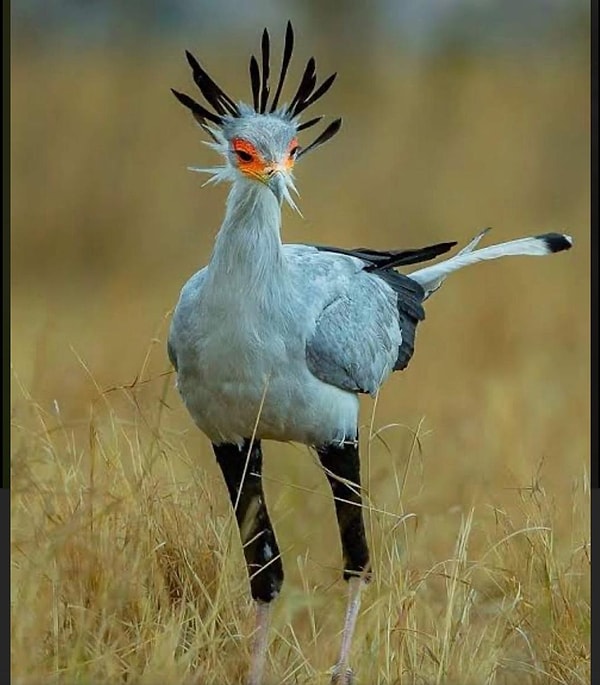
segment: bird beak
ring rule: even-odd
[[[276,166],[268,169],[265,176],[266,184],[276,197],[278,202],[282,202],[285,196],[286,186],[285,174],[288,173],[282,167]]]
[[[300,210],[292,198],[290,193],[290,189],[297,193],[293,180],[290,174],[291,165],[277,164],[269,167],[265,169],[264,182],[273,193],[277,199],[277,201],[281,204],[285,201],[292,209],[301,215]]]

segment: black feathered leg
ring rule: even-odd
[[[257,602],[256,627],[251,668],[247,685],[260,685],[266,654],[269,611],[269,604],[279,593],[283,580],[283,568],[276,539],[267,510],[262,485],[262,453],[260,441],[246,440],[241,448],[234,444],[212,445],[225,480],[238,525],[253,599]]]
[[[262,453],[260,441],[254,441],[251,447],[249,439],[242,447],[231,444],[212,445],[226,483],[238,525],[250,582],[252,597],[257,601],[270,602],[278,595],[283,581],[283,569],[276,539],[266,507],[262,484]]]
[[[349,665],[349,656],[352,639],[360,606],[360,594],[363,586],[370,578],[370,561],[364,525],[360,487],[360,465],[358,445],[358,441],[318,447],[317,453],[324,468],[333,494],[344,559],[344,578],[349,581],[349,594],[339,659],[333,671],[332,684],[349,685],[353,682],[353,675]]]
[[[362,577],[368,581],[370,562],[362,511],[362,499],[360,489],[360,465],[358,443],[348,442],[341,444],[335,444],[318,447],[317,453],[324,468],[333,494],[344,559],[344,579],[348,580],[353,577]]]

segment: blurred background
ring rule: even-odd
[[[228,92],[249,99],[248,55],[259,48],[260,31],[267,24],[275,46],[281,45],[286,19],[293,19],[298,40],[287,87],[293,88],[309,55],[315,54],[320,75],[339,71],[339,80],[315,113],[345,117],[341,135],[296,168],[304,219],[284,211],[284,239],[346,246],[409,247],[453,239],[462,244],[487,225],[494,228],[487,240],[500,241],[545,231],[566,231],[576,239],[573,251],[549,259],[517,258],[480,265],[454,276],[428,304],[428,320],[419,328],[417,350],[409,369],[387,383],[378,404],[377,425],[399,422],[414,426],[421,419],[463,453],[468,480],[477,479],[468,441],[494,434],[502,420],[531,437],[513,466],[526,471],[543,456],[565,449],[554,461],[558,481],[568,459],[587,459],[589,358],[590,105],[588,2],[570,0],[373,2],[367,8],[340,2],[256,2],[251,6],[225,1],[94,2],[19,0],[12,5],[11,154],[11,337],[14,378],[13,413],[18,416],[23,386],[41,406],[75,427],[86,421],[99,391],[156,378],[135,390],[152,403],[163,391],[161,374],[169,369],[165,346],[169,315],[184,281],[207,260],[222,217],[227,188],[200,188],[203,179],[185,167],[216,162],[191,118],[169,93],[170,86],[194,93],[183,49],[191,49]],[[207,444],[194,430],[169,382],[169,420],[189,437],[191,448],[203,453]],[[505,467],[501,447],[480,468]],[[573,453],[573,435],[582,448]]]
[[[150,521],[113,466],[112,458],[134,473],[146,456],[155,481],[148,502],[163,488],[166,508],[175,489],[193,485],[198,462],[216,485],[220,513],[229,507],[207,440],[195,429],[175,392],[165,348],[170,314],[184,281],[208,260],[223,213],[227,187],[201,188],[203,178],[185,168],[215,164],[214,153],[203,145],[204,135],[168,90],[172,87],[196,95],[183,50],[191,50],[228,94],[249,100],[248,57],[259,50],[262,27],[270,28],[277,68],[286,20],[293,20],[297,47],[288,79],[289,97],[309,56],[315,55],[320,78],[338,71],[336,86],[311,113],[344,117],[342,133],[295,169],[303,219],[284,209],[284,241],[384,248],[414,247],[451,239],[463,244],[488,225],[487,244],[551,230],[570,233],[575,249],[543,260],[522,257],[478,265],[454,275],[429,302],[410,367],[385,384],[372,419],[373,403],[365,399],[363,436],[380,430],[366,461],[368,490],[375,508],[418,517],[402,568],[410,575],[452,555],[461,515],[478,503],[473,555],[500,536],[489,507],[500,507],[516,528],[528,524],[521,493],[545,490],[544,511],[538,523],[551,526],[555,559],[580,559],[586,548],[589,445],[590,112],[589,3],[581,0],[378,0],[370,3],[206,0],[15,0],[11,5],[11,329],[14,508],[15,539],[37,570],[13,579],[25,588],[16,661],[25,672],[33,649],[51,634],[52,585],[41,591],[51,556],[59,569],[69,557],[55,511],[62,510],[66,521],[82,512],[80,493],[119,498],[124,515]],[[315,461],[296,446],[267,445],[267,488],[291,588],[303,587],[295,559],[307,559],[308,577],[325,589],[338,578],[339,550],[331,503]],[[536,649],[549,651],[556,620],[574,615],[559,608],[548,622],[536,603],[542,594],[524,563],[522,585],[540,623]],[[563,641],[572,656],[553,659],[575,670],[585,663],[586,591],[571,573],[573,603],[582,601],[580,633]],[[113,556],[112,534],[106,536],[104,559],[84,530],[76,543],[95,574],[127,563]],[[87,471],[102,430],[106,472]],[[197,514],[198,489],[190,493],[189,516],[195,523],[214,520],[212,510]],[[32,503],[35,492],[47,502],[57,497],[52,514]],[[518,573],[520,552],[497,563]],[[383,554],[376,526],[369,529],[377,559]],[[163,462],[152,456],[159,425]],[[191,527],[188,534],[205,553],[204,537]],[[31,667],[36,676],[53,671],[53,664]],[[307,521],[324,522],[317,536]],[[123,435],[110,447],[115,425]],[[166,527],[160,538],[181,536]],[[54,550],[43,556],[41,539]]]
[[[195,93],[183,50],[191,49],[228,93],[249,99],[248,56],[258,50],[262,27],[269,26],[277,58],[288,17],[296,28],[296,49],[287,87],[293,89],[308,57],[314,53],[321,78],[338,70],[339,80],[315,113],[344,117],[344,128],[334,141],[296,168],[304,219],[284,210],[284,240],[382,248],[411,247],[453,239],[463,244],[485,226],[493,226],[488,243],[554,230],[572,234],[576,249],[549,259],[517,258],[479,265],[457,274],[427,304],[428,319],[418,330],[416,353],[407,372],[394,375],[379,397],[375,425],[424,423],[435,434],[428,457],[434,473],[438,447],[453,456],[454,477],[472,484],[508,471],[526,474],[545,456],[558,483],[571,460],[585,464],[589,426],[589,265],[590,197],[589,4],[574,0],[373,2],[367,8],[340,2],[259,2],[244,6],[230,1],[93,2],[20,0],[12,5],[11,154],[11,236],[13,415],[24,418],[23,387],[40,406],[73,427],[86,426],[91,405],[102,391],[148,380],[136,388],[136,400],[157,403],[169,365],[164,348],[170,315],[183,282],[209,259],[228,188],[201,188],[203,178],[185,168],[217,162],[194,122],[168,91],[172,87]],[[191,452],[206,453],[207,443],[193,427],[173,389],[172,377],[167,384],[168,423],[181,432]],[[501,440],[517,433],[519,449],[507,461]],[[486,457],[473,460],[474,444]],[[407,438],[390,437],[401,448]]]
[[[248,100],[247,58],[259,48],[259,33],[266,24],[277,47],[288,17],[298,33],[289,89],[312,53],[322,75],[338,70],[338,82],[316,113],[344,116],[344,131],[332,144],[296,169],[304,219],[285,213],[284,240],[395,248],[452,239],[464,242],[485,225],[495,228],[489,239],[497,242],[529,233],[566,230],[575,237],[577,250],[542,264],[531,260],[488,265],[457,276],[430,305],[430,319],[421,330],[414,377],[426,383],[428,375],[451,374],[465,355],[476,370],[506,368],[523,347],[539,364],[546,357],[556,373],[576,350],[578,369],[585,371],[587,360],[589,189],[589,3],[579,0],[468,0],[403,2],[380,0],[366,7],[342,2],[254,2],[183,0],[129,1],[19,0],[12,4],[11,171],[12,360],[15,370],[40,401],[59,400],[63,412],[85,412],[85,399],[94,389],[79,371],[73,348],[88,362],[101,387],[127,381],[161,325],[186,277],[206,262],[221,219],[226,188],[200,189],[202,179],[185,168],[215,162],[196,126],[170,94],[169,87],[195,92],[182,51],[191,49],[227,91]],[[475,321],[489,338],[482,348],[464,326]],[[163,348],[152,357],[158,368],[168,368]]]

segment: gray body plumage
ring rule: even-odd
[[[281,239],[281,206],[285,202],[295,210],[293,172],[297,160],[332,138],[340,130],[341,119],[333,120],[307,147],[301,147],[296,136],[321,121],[321,116],[301,122],[301,114],[323,96],[335,79],[335,73],[318,84],[315,59],[309,58],[295,94],[286,105],[279,102],[293,48],[293,29],[288,21],[279,77],[271,100],[269,34],[265,28],[261,42],[261,67],[253,55],[250,60],[253,107],[236,102],[217,85],[191,53],[186,53],[195,83],[209,107],[176,90],[173,95],[190,111],[224,161],[221,166],[194,170],[211,174],[209,182],[231,182],[224,219],[209,264],[192,276],[183,288],[173,316],[168,345],[169,356],[177,372],[177,387],[194,421],[211,441],[237,520],[253,600],[257,602],[255,639],[247,685],[261,685],[266,656],[269,603],[277,596],[283,581],[283,567],[262,488],[262,439],[299,442],[314,446],[331,487],[344,559],[344,577],[349,583],[349,595],[340,653],[330,682],[345,685],[353,683],[348,657],[359,609],[361,589],[372,573],[362,508],[358,431],[359,392],[374,395],[392,372],[407,367],[414,350],[416,327],[424,317],[423,303],[451,272],[478,261],[519,254],[542,255],[570,248],[569,237],[554,233],[476,249],[484,231],[452,257],[404,275],[396,268],[435,258],[455,244],[443,243],[418,249],[381,252],[365,248],[354,250],[308,245],[283,245]]]
[[[209,265],[194,275],[184,287],[174,314],[169,340],[170,353],[177,368],[179,390],[195,422],[213,442],[240,442],[249,436],[317,444],[356,438],[359,392],[375,393],[394,368],[402,343],[397,294],[382,278],[364,270],[365,262],[354,257],[325,251],[306,245],[282,245],[279,236],[279,203],[266,187],[241,180],[233,188],[227,214]],[[238,224],[235,208],[248,203],[253,207],[254,222]]]
[[[314,142],[302,150],[295,136],[318,119],[301,124],[297,116],[332,84],[334,75],[315,90],[314,64],[310,59],[296,97],[269,113],[261,104],[269,94],[265,78],[260,88],[257,75],[253,79],[255,108],[231,101],[210,79],[192,56],[187,54],[197,84],[218,113],[213,114],[184,94],[173,91],[213,140],[208,144],[224,158],[223,166],[194,170],[211,174],[210,182],[231,182],[224,222],[218,234],[209,264],[190,279],[181,292],[169,335],[169,355],[177,371],[177,385],[191,416],[213,443],[240,443],[251,437],[300,442],[318,446],[357,438],[359,392],[374,395],[393,370],[405,369],[412,355],[417,324],[424,318],[422,303],[456,269],[478,261],[513,254],[545,254],[570,247],[570,240],[562,236],[529,238],[476,250],[481,234],[450,259],[405,275],[386,267],[382,254],[365,249],[356,252],[304,245],[283,245],[280,236],[282,202],[296,208],[289,191],[295,191],[292,172],[296,159],[327,141],[339,130],[341,120],[333,121]],[[424,248],[413,262],[428,259],[450,248],[451,243]],[[288,26],[286,53],[291,52],[291,30]]]
[[[453,271],[478,261],[519,254],[542,255],[571,246],[568,238],[557,234],[521,239],[475,251],[480,235],[455,256],[405,276],[391,271],[369,271],[367,260],[306,245],[283,245],[280,238],[280,203],[266,185],[237,178],[229,196],[226,215],[209,265],[194,275],[183,288],[173,318],[169,339],[169,353],[178,373],[177,386],[195,423],[215,443],[239,443],[251,437],[318,445],[355,439],[358,426],[358,393],[375,394],[393,370],[405,368],[412,355],[416,324],[424,317],[421,303]]]

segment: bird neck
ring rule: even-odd
[[[280,204],[270,189],[258,182],[239,178],[233,184],[227,200],[225,218],[216,239],[209,269],[213,281],[231,290],[239,289],[248,292],[252,289],[262,289],[281,276],[284,266],[283,252],[280,233],[281,219],[281,211]]]

